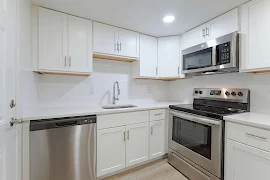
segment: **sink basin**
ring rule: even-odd
[[[137,106],[129,104],[125,104],[127,105],[106,105],[101,107],[104,109],[118,109],[129,108],[133,108],[137,107]]]

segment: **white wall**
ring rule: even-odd
[[[251,112],[265,113],[270,114],[269,108],[270,96],[270,74],[258,75],[249,74],[243,73],[236,73],[234,74],[228,74],[205,76],[201,76],[183,80],[170,82],[169,94],[170,94],[169,100],[174,101],[179,101],[187,103],[192,103],[192,93],[194,88],[246,88],[250,89],[251,93]]]
[[[165,101],[168,99],[167,88],[169,82],[148,80],[135,80],[131,78],[131,71],[132,67],[130,63],[124,62],[119,62],[103,60],[94,60],[94,71],[92,75],[88,77],[52,75],[41,75],[26,71],[20,74],[22,74],[21,90],[23,91],[22,96],[24,111],[35,110],[32,108],[41,107],[56,107],[75,106],[98,105],[111,104],[112,98],[113,82],[118,81],[119,82],[121,91],[120,100],[118,103],[124,103],[132,101]],[[152,92],[149,94],[149,88],[152,88]]]

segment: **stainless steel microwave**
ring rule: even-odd
[[[220,73],[237,72],[239,71],[239,45],[238,34],[239,33],[235,32],[212,40],[205,43],[201,44],[182,50],[183,60],[182,69],[184,74],[189,75],[200,75]]]

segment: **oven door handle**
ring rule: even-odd
[[[213,120],[200,117],[192,115],[181,113],[176,112],[174,111],[170,111],[171,114],[177,117],[178,117],[188,120],[199,123],[212,126],[220,126],[220,121],[217,121]]]

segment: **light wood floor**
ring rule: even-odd
[[[166,162],[168,161],[166,160],[160,160],[155,162],[154,162],[144,166],[119,174],[105,179],[103,180],[188,180],[188,179]]]

